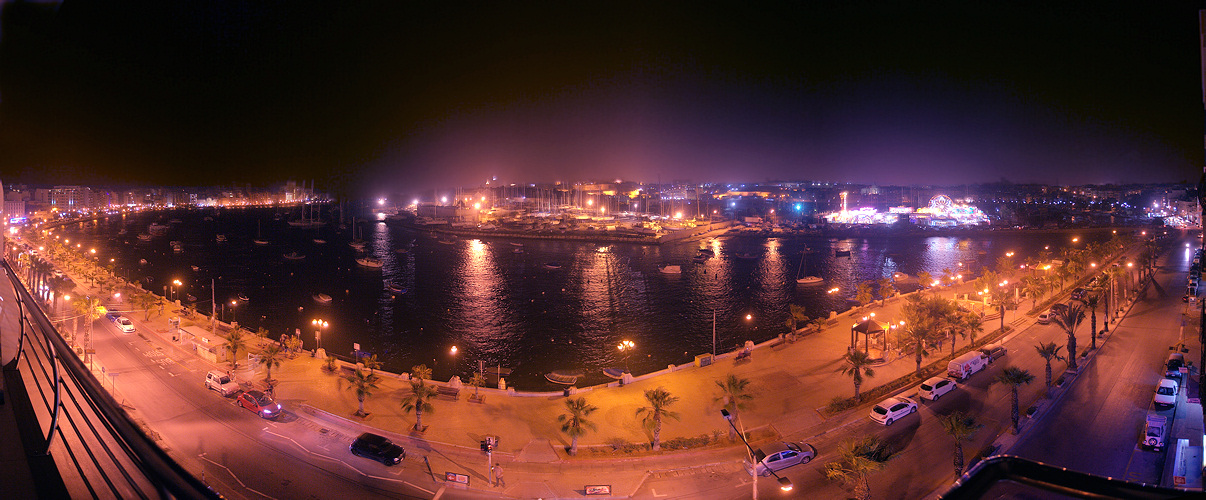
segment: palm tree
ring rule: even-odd
[[[359,408],[355,415],[359,416],[367,416],[368,414],[364,409],[364,402],[377,388],[379,377],[363,369],[357,369],[345,379],[351,383],[350,388],[356,391],[357,398],[359,403]]]
[[[857,290],[856,299],[861,307],[870,304],[873,300],[873,296],[871,290],[871,285],[867,282],[863,282],[858,285]]]
[[[1077,371],[1077,347],[1075,333],[1075,329],[1083,318],[1083,313],[1080,304],[1070,303],[1066,309],[1059,309],[1053,310],[1052,320],[1066,331],[1067,337],[1068,368],[1073,371]]]
[[[953,437],[955,442],[953,461],[956,477],[962,476],[964,464],[963,442],[970,440],[977,430],[983,426],[977,422],[973,417],[967,415],[960,411],[956,411],[940,419],[945,431]]]
[[[283,347],[278,343],[272,343],[261,353],[261,363],[266,367],[266,374],[265,381],[270,384],[272,383],[271,373],[272,369],[281,365],[283,356]]]
[[[749,394],[748,389],[750,382],[748,379],[740,378],[735,375],[730,373],[725,379],[715,381],[715,383],[721,390],[721,395],[714,398],[715,402],[723,402],[723,408],[736,418],[741,410],[748,408],[747,402],[753,400],[753,395]],[[736,440],[736,430],[730,425],[730,441]]]
[[[795,304],[791,304],[790,309],[790,318],[788,319],[789,327],[794,331],[799,329],[801,322],[806,326],[811,322],[811,318],[806,315],[806,309],[802,306]]]
[[[881,277],[878,281],[878,288],[881,300],[881,307],[886,304],[886,299],[895,294],[895,290],[893,282],[889,277]]]
[[[884,467],[884,463],[890,458],[891,453],[886,447],[876,436],[870,435],[858,440],[848,440],[839,445],[837,461],[825,464],[825,476],[832,481],[838,481],[853,489],[855,498],[862,500],[870,499],[870,490],[869,475],[874,472]]]
[[[981,314],[972,310],[962,309],[957,312],[958,325],[965,330],[966,335],[969,339],[969,342],[974,345],[978,334],[983,332],[984,328]],[[955,353],[952,350],[952,355]]]
[[[244,334],[244,330],[240,327],[236,327],[230,331],[224,344],[230,352],[232,369],[237,369],[238,365],[238,352],[247,348],[247,340]]]
[[[376,354],[361,358],[360,361],[371,373],[375,373],[375,370],[381,368],[382,364],[378,359]]]
[[[989,383],[997,383],[1006,384],[1011,386],[1011,417],[1013,432],[1016,435],[1019,431],[1019,415],[1018,386],[1028,384],[1035,378],[1027,370],[1012,366],[1007,367]]]
[[[434,413],[434,407],[430,402],[437,394],[437,390],[435,387],[426,385],[422,379],[416,379],[411,382],[412,393],[402,399],[401,404],[404,411],[408,412],[414,410],[416,417],[416,423],[413,429],[421,433],[426,429],[420,424],[423,412]]]
[[[1051,366],[1052,360],[1064,360],[1065,358],[1059,353],[1063,346],[1059,346],[1055,342],[1045,343],[1040,343],[1035,347],[1037,352],[1046,362],[1045,370],[1046,380],[1046,387],[1050,388],[1052,385],[1052,370]]]
[[[927,288],[931,286],[933,279],[931,274],[925,271],[917,272],[918,281],[920,286],[919,290],[923,291]]]
[[[673,396],[661,386],[655,389],[645,391],[644,395],[650,406],[638,408],[636,412],[637,416],[644,415],[643,422],[646,428],[653,432],[652,451],[660,451],[660,435],[663,418],[671,418],[679,421],[681,416],[676,412],[668,410],[668,407],[680,399]]]
[[[419,380],[427,380],[431,379],[432,374],[432,370],[423,364],[412,366],[411,373],[411,378]]]
[[[1096,341],[1096,307],[1098,306],[1100,299],[1099,290],[1094,290],[1085,294],[1080,300],[1086,307],[1090,309],[1091,315],[1091,350],[1097,350]]]
[[[572,441],[571,446],[569,451],[570,455],[576,455],[577,449],[578,437],[584,435],[588,429],[593,430],[597,427],[586,418],[599,408],[587,403],[584,397],[578,398],[569,398],[565,400],[565,406],[568,413],[562,414],[558,416],[558,421],[561,422],[561,430],[571,436]]]
[[[1037,300],[1048,291],[1049,288],[1046,282],[1040,277],[1032,276],[1026,278],[1023,282],[1023,293],[1028,297],[1032,299],[1032,309],[1037,306]]]
[[[480,372],[474,372],[468,381],[469,384],[474,387],[474,392],[473,399],[479,399],[478,388],[486,384],[486,380],[483,374],[479,371]]]
[[[874,377],[874,372],[871,366],[871,361],[865,352],[853,350],[841,358],[846,364],[836,371],[852,377],[854,386],[854,397],[856,401],[861,401],[860,389],[865,377]]]

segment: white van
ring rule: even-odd
[[[948,363],[948,375],[956,378],[962,381],[971,375],[983,369],[988,362],[981,351],[976,350],[964,354],[956,358]]]

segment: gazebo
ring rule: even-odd
[[[873,312],[871,316],[865,316],[858,322],[852,326],[851,335],[851,342],[850,349],[853,350],[856,348],[857,334],[863,334],[865,339],[864,344],[864,353],[869,355],[869,337],[873,334],[884,334],[886,330],[885,326],[881,323],[875,321]]]

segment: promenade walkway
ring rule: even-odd
[[[349,369],[324,370],[324,363],[306,353],[273,370],[276,398],[305,425],[326,435],[339,434],[350,440],[361,431],[372,430],[395,438],[413,456],[425,456],[437,488],[465,486],[444,483],[445,471],[470,476],[469,488],[517,498],[582,498],[584,485],[610,484],[613,497],[629,497],[648,479],[671,475],[699,474],[737,470],[746,454],[743,446],[727,441],[728,424],[721,416],[717,382],[730,374],[750,380],[751,407],[741,413],[741,422],[756,442],[787,436],[808,438],[866,417],[867,406],[875,402],[866,397],[862,406],[830,416],[822,408],[835,398],[853,395],[851,379],[837,374],[850,343],[852,323],[873,311],[878,321],[895,322],[902,318],[903,296],[845,313],[792,343],[771,347],[766,343],[754,350],[751,362],[734,363],[733,353],[722,354],[711,366],[665,370],[653,376],[641,376],[628,384],[578,389],[574,397],[583,397],[599,409],[588,418],[597,428],[579,439],[580,451],[575,458],[566,453],[570,438],[561,431],[557,417],[565,412],[563,393],[519,393],[482,387],[483,403],[469,401],[474,388],[463,388],[458,399],[438,398],[432,401],[436,411],[423,414],[424,433],[413,432],[414,413],[402,411],[400,400],[411,391],[409,382],[395,374],[383,373],[379,388],[363,403],[369,417],[355,417],[359,402],[344,377]],[[629,451],[647,447],[652,435],[642,425],[636,410],[646,405],[644,392],[661,386],[679,399],[670,409],[679,413],[680,420],[665,420],[661,435],[663,452]],[[875,376],[863,383],[863,393],[912,375],[916,366],[911,355],[875,367]],[[506,487],[490,486],[488,462],[478,443],[487,436],[497,436],[500,440],[491,461],[505,466]],[[174,338],[169,311],[139,324],[185,350]],[[1013,331],[1035,320],[1023,313],[1031,303],[1026,300],[1019,310],[1006,312],[1005,322]],[[236,377],[247,386],[263,386],[263,367],[236,371]],[[921,292],[951,297],[972,292],[970,282]],[[669,442],[694,438],[713,443],[681,451],[665,449]],[[923,366],[950,355],[949,345],[923,360]],[[999,318],[986,320],[982,336],[987,337],[1000,326]]]

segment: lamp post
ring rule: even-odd
[[[180,287],[182,287],[182,282],[178,279],[174,279],[172,282],[173,287],[172,288],[172,299],[173,301],[177,300],[176,297],[176,289]]]
[[[315,328],[316,332],[315,336],[316,340],[316,353],[321,347],[321,330],[326,328],[330,325],[327,321],[320,319],[312,319],[312,324]]]
[[[738,434],[747,448],[751,463],[753,483],[752,499],[757,500],[757,464],[755,461],[755,453],[744,434],[743,427],[739,430],[737,425],[733,422],[734,418],[727,410],[722,408],[721,415]],[[768,466],[767,472],[774,476],[779,484],[782,491],[791,491],[794,487],[791,481],[785,477],[780,477],[772,470]]]
[[[457,360],[458,347],[454,345],[450,350],[450,354],[453,359],[453,368],[454,366],[453,375],[456,376],[458,358]]]
[[[633,342],[629,340],[623,340],[618,346],[619,351],[624,354],[625,367],[625,371],[630,373],[628,358],[635,346]]]

